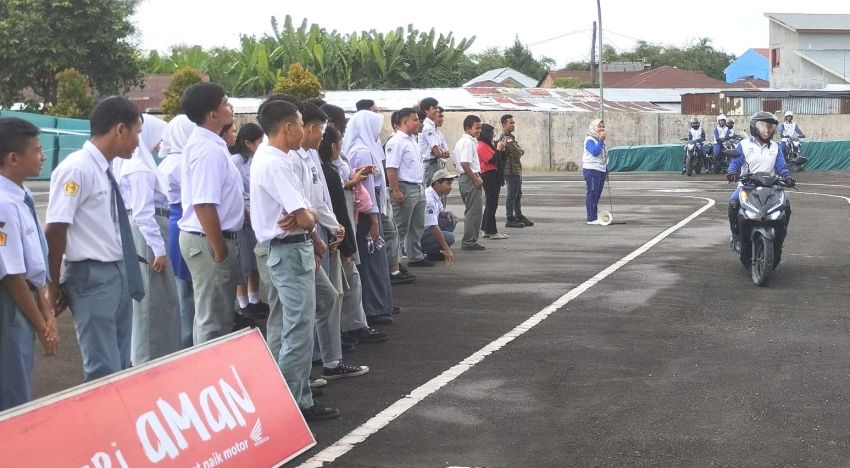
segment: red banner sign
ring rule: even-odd
[[[154,466],[207,468],[231,466],[275,466],[287,461],[315,445],[315,441],[258,330],[229,336],[143,366],[131,369],[12,410],[0,416],[0,453],[5,467],[88,467],[93,468]]]

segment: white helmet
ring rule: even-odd
[[[789,116],[793,117],[794,116],[793,112],[789,110],[784,113],[784,117],[788,117]]]
[[[718,115],[716,120],[719,122],[719,121],[724,120],[724,121],[727,120],[727,116],[726,118],[725,114],[721,114],[719,115]]]

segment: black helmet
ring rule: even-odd
[[[768,142],[773,138],[778,121],[772,113],[761,111],[752,115],[750,122],[750,134],[766,144]]]
[[[734,123],[735,123],[733,119],[732,118],[728,118],[730,119],[727,119],[727,127],[731,129],[732,128],[734,127]]]
[[[700,122],[698,118],[699,117],[693,117],[690,121],[690,126],[694,129],[698,129],[700,126]]]

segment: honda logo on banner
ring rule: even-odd
[[[79,387],[7,412],[0,416],[0,451],[4,456],[4,466],[77,466],[94,468],[144,466],[173,466],[203,468],[226,466],[272,466],[287,461],[313,446],[315,442],[261,335],[256,330],[233,335]],[[44,450],[44,440],[51,440],[50,450]]]

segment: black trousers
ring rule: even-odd
[[[483,181],[483,188],[485,196],[485,207],[483,212],[482,225],[481,229],[487,234],[496,234],[497,230],[495,216],[496,210],[498,207],[501,184],[497,170],[480,173]]]

